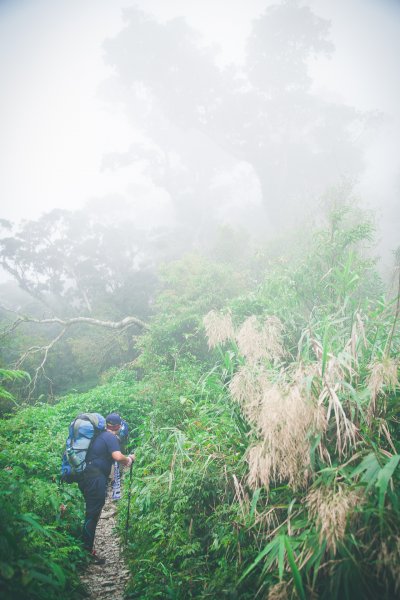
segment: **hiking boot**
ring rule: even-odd
[[[95,564],[99,565],[103,565],[106,563],[106,559],[99,556],[97,554],[95,550],[94,550],[89,553],[89,557],[91,561]]]

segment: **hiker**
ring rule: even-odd
[[[105,503],[108,478],[114,461],[125,466],[131,466],[135,459],[135,455],[123,455],[120,449],[120,442],[118,436],[122,422],[121,417],[116,413],[111,413],[106,418],[106,430],[98,434],[90,445],[86,458],[86,467],[83,473],[83,478],[78,484],[80,489],[84,496],[86,505],[84,526],[82,535],[84,547],[98,564],[104,564],[105,560],[98,557],[93,549],[96,527],[103,507]]]
[[[121,499],[121,476],[119,463],[115,460],[111,468],[110,479],[111,486],[112,492],[112,500],[117,501]],[[129,426],[125,420],[121,419],[121,425],[119,430],[116,434],[120,442],[120,449],[122,453],[125,453],[125,447],[128,440],[129,432]]]

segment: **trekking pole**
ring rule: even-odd
[[[132,483],[133,465],[133,461],[130,466],[129,484],[128,499],[127,514],[125,530],[125,544],[127,544],[128,536],[129,519],[130,513],[131,493]]]

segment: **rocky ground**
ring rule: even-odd
[[[129,571],[125,563],[120,546],[120,542],[119,538],[114,531],[116,524],[116,516],[117,502],[112,501],[110,491],[96,529],[95,548],[97,554],[106,559],[106,563],[103,565],[90,564],[85,570],[81,576],[81,580],[87,592],[87,598],[99,600],[107,599],[111,600],[123,600],[124,596],[124,589],[129,578]]]

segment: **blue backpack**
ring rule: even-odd
[[[121,417],[121,427],[118,436],[121,442],[122,443],[126,443],[129,435],[129,428],[127,422],[123,419]]]
[[[78,482],[82,479],[83,473],[86,467],[86,455],[92,441],[97,435],[106,429],[106,420],[100,413],[82,413],[75,418],[71,423],[69,427],[69,433],[62,459],[61,470],[61,481],[68,483]]]

